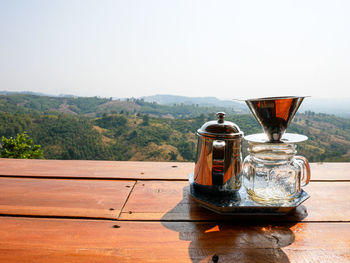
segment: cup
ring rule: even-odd
[[[257,143],[249,142],[248,150],[250,154],[244,160],[242,169],[243,183],[246,190],[251,199],[259,203],[268,204],[282,204],[288,202],[290,202],[301,194],[301,187],[305,186],[309,183],[311,174],[309,163],[305,157],[296,155],[296,145],[292,143]]]

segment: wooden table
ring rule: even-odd
[[[0,262],[212,262],[213,255],[217,255],[221,262],[350,262],[350,163],[334,163],[312,164],[312,182],[304,189],[312,196],[299,209],[307,209],[308,215],[300,218],[286,217],[282,220],[262,220],[258,218],[248,218],[221,216],[202,208],[190,197],[187,177],[194,167],[193,163],[112,162],[108,161],[65,161],[0,159]]]

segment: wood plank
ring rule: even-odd
[[[133,181],[87,180],[32,179],[26,178],[0,178],[0,214],[50,216],[68,216],[116,219],[133,185]],[[219,216],[200,207],[189,195],[188,182],[139,181],[124,208],[121,219],[126,220],[214,220],[218,219],[225,220],[228,216]],[[308,210],[308,216],[303,221],[350,221],[350,195],[347,194],[350,188],[350,182],[313,182],[305,189],[312,197],[304,203]]]
[[[322,262],[350,262],[350,223],[341,223],[283,224],[274,226],[268,225],[236,225],[220,223],[178,222],[119,222],[87,220],[15,218],[0,217],[0,262],[87,262],[212,262],[211,258],[215,254],[219,256],[219,262],[295,262],[299,263]]]
[[[69,160],[37,160],[15,159],[10,159],[0,158],[0,175],[7,176],[36,177],[84,178],[113,179],[147,179],[182,180],[187,180],[189,173],[193,172],[194,168],[194,163],[168,162],[146,162],[112,161]]]
[[[0,178],[0,214],[18,215],[55,216],[80,217],[105,218],[117,219],[120,212],[131,190],[134,185],[135,181],[88,180],[43,179],[15,178]]]
[[[236,218],[225,215],[222,216],[207,210],[199,206],[196,201],[191,198],[187,182],[138,181],[122,212],[120,219],[125,220],[228,220]],[[304,202],[303,206],[299,207],[298,215],[294,216],[282,218],[281,220],[323,221],[350,221],[350,195],[348,194],[350,190],[350,182],[312,182],[304,189],[310,194],[311,198]],[[307,208],[308,216],[302,215],[304,206]]]
[[[34,160],[8,159],[0,158],[0,175],[7,176],[40,177],[87,178],[123,179],[168,180],[187,180],[189,174],[193,172],[194,168],[194,163],[174,162],[142,162],[100,161],[78,160]],[[329,180],[333,181],[342,180],[350,180],[350,163],[311,163],[312,180]]]
[[[39,179],[19,178],[0,178],[0,214],[47,216],[86,217],[97,218],[116,219],[135,181],[87,180]],[[226,220],[231,217],[218,215],[199,206],[190,196],[188,182],[152,181],[138,181],[122,212],[120,219],[126,220]],[[303,221],[350,221],[350,195],[347,194],[350,188],[350,182],[313,182],[305,189],[312,197],[304,203],[309,215]],[[300,218],[291,217],[287,220],[300,220]]]
[[[334,163],[327,162],[329,163],[310,163],[311,169],[311,181],[321,181],[325,180],[330,181],[342,181],[349,180],[350,182],[350,163],[340,163],[332,162]]]

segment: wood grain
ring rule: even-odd
[[[125,220],[227,220],[236,217],[222,216],[201,207],[190,196],[188,182],[142,181],[138,181],[122,212],[120,219]],[[350,194],[348,194],[350,190],[350,182],[311,182],[305,189],[312,197],[302,204],[307,208],[308,216],[302,221],[341,221],[350,222]],[[300,220],[300,217],[284,217],[283,220]]]
[[[295,262],[299,263],[322,262],[350,262],[350,223],[343,223],[283,224],[274,226],[268,225],[237,225],[218,223],[178,222],[119,222],[87,220],[14,218],[0,217],[0,262],[87,262],[212,262],[211,258],[215,254],[219,256],[219,262]]]
[[[0,178],[0,214],[69,217],[82,217],[116,219],[130,194],[129,198],[121,214],[120,220],[163,220],[167,221],[182,220],[229,220],[233,217],[218,215],[201,207],[189,194],[188,183],[183,181],[174,182],[170,181],[138,181],[131,193],[134,181],[88,180],[42,179],[18,178]],[[307,208],[308,214],[307,218],[294,217],[282,219],[292,221],[303,219],[303,221],[339,221],[350,222],[350,197],[348,193],[350,188],[350,182],[313,182],[305,189],[312,197],[303,204]]]
[[[100,161],[74,160],[34,160],[4,159],[0,159],[0,175],[7,176],[36,177],[82,178],[117,179],[126,179],[165,180],[187,180],[189,174],[194,171],[194,163],[168,162],[140,162]],[[350,163],[311,163],[311,180],[328,180],[332,181],[343,180],[350,180]]]
[[[287,216],[281,222],[273,221],[260,221],[260,217],[254,217],[255,222],[239,217],[221,216],[200,207],[189,195],[188,174],[193,171],[193,163],[114,162],[104,161],[74,161],[20,160],[0,159],[0,262],[156,262],[212,262],[212,256],[217,253],[220,262],[299,262],[350,262],[350,168],[350,164],[329,163],[321,164],[312,164],[313,181],[305,189],[312,197],[296,210],[302,215],[306,206],[308,213],[307,217]],[[37,217],[58,217],[56,218],[35,218]]]
[[[331,163],[327,162],[329,163],[310,163],[311,169],[311,181],[319,180],[321,181],[325,180],[330,181],[346,181],[346,180],[350,181],[350,163]]]
[[[0,214],[23,215],[71,217],[109,218],[114,219],[118,218],[120,212],[135,182],[135,181],[86,180],[39,179],[18,178],[0,178]]]
[[[7,176],[36,177],[80,178],[117,179],[153,179],[176,180],[187,180],[189,173],[193,172],[194,168],[194,163],[166,162],[145,162],[113,161],[99,161],[77,160],[38,160],[10,159],[0,158],[0,175]]]

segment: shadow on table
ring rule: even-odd
[[[295,239],[294,234],[290,228],[298,222],[307,216],[306,208],[302,206],[285,216],[235,216],[219,215],[213,212],[200,207],[189,195],[188,187],[185,187],[183,200],[177,204],[174,208],[166,213],[162,219],[162,224],[169,229],[179,232],[179,236],[180,240],[191,241],[189,248],[189,256],[193,262],[267,262],[280,262],[278,263],[290,262],[287,256],[281,248],[291,245]],[[171,220],[180,210],[184,210],[186,206],[190,220],[181,219],[179,218]]]

